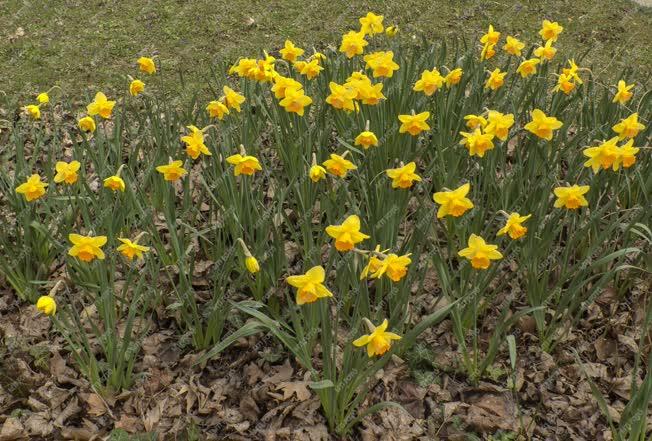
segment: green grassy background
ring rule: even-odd
[[[533,2],[473,0],[435,1],[413,0],[398,1],[298,0],[158,0],[0,0],[0,28],[3,34],[0,43],[0,90],[6,92],[11,101],[25,99],[58,84],[68,96],[80,96],[88,90],[126,88],[126,74],[136,75],[134,64],[139,55],[159,54],[166,75],[156,79],[159,87],[171,94],[182,96],[198,90],[210,73],[210,66],[221,61],[231,61],[240,56],[256,56],[263,48],[278,49],[286,37],[303,47],[338,45],[341,33],[358,26],[357,18],[370,10],[384,15],[386,24],[398,23],[403,39],[424,35],[431,39],[459,37],[475,42],[490,21],[501,32],[517,35],[529,44],[538,40],[537,31],[543,18],[559,21],[566,28],[559,44],[564,58],[590,50],[587,60],[609,77],[618,76],[624,67],[630,66],[637,71],[636,78],[646,78],[651,71],[652,49],[652,9],[640,6],[628,0],[544,0]]]

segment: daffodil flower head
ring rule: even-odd
[[[364,57],[364,60],[368,69],[372,69],[373,78],[381,77],[392,78],[394,71],[399,70],[399,65],[393,61],[393,51],[381,51],[369,54]]]
[[[485,88],[490,89],[494,91],[498,89],[503,86],[505,77],[507,74],[507,72],[503,72],[498,68],[497,68],[490,72],[489,71],[489,76],[485,83]]]
[[[617,84],[617,91],[612,101],[614,103],[618,103],[623,105],[632,98],[633,94],[630,90],[636,85],[634,84],[627,85],[625,81],[619,80]]]
[[[312,98],[306,96],[303,89],[299,88],[286,88],[284,91],[284,98],[278,103],[289,113],[295,113],[300,116],[303,116],[305,111],[305,107],[309,105],[313,102]]]
[[[491,260],[497,260],[502,258],[503,256],[497,249],[497,245],[487,244],[482,237],[481,237],[472,233],[468,240],[468,247],[463,249],[458,252],[458,256],[466,258],[470,261],[473,268],[478,269],[485,270],[489,268]]]
[[[109,119],[111,115],[116,102],[108,99],[105,94],[101,92],[97,92],[95,96],[94,101],[87,105],[87,111],[90,116],[99,115],[105,119]]]
[[[506,36],[506,42],[503,48],[506,52],[512,55],[520,57],[525,44],[516,38],[511,36]]]
[[[323,283],[325,280],[325,271],[323,267],[319,266],[315,266],[310,269],[303,275],[289,276],[286,280],[288,284],[296,288],[297,288],[296,301],[298,305],[301,305],[314,302],[321,298],[328,297],[332,297],[333,295],[325,286]]]
[[[46,183],[41,181],[40,175],[36,174],[32,174],[27,180],[27,181],[20,185],[15,189],[16,193],[24,195],[27,202],[30,202],[38,199],[45,195],[46,190],[44,189],[49,185]]]
[[[206,108],[206,110],[211,118],[218,118],[219,120],[223,120],[224,116],[230,113],[229,108],[225,105],[223,101],[219,100],[210,101]]]
[[[350,160],[345,159],[347,153],[346,151],[343,155],[331,154],[330,159],[326,160],[323,164],[327,171],[331,174],[342,178],[346,177],[348,171],[358,169]]]
[[[179,160],[174,160],[170,159],[168,164],[157,166],[156,169],[159,173],[163,174],[164,180],[171,182],[176,181],[180,179],[188,173],[183,167],[183,161]]]
[[[367,320],[365,320],[369,329],[370,333],[362,336],[351,343],[355,346],[358,347],[366,346],[368,357],[379,356],[383,355],[390,349],[392,340],[400,340],[401,336],[391,332],[387,332],[388,325],[388,321],[386,318],[377,328]]]
[[[134,79],[130,84],[129,89],[130,95],[135,96],[137,96],[144,91],[145,85],[146,84],[142,81],[137,79]]]
[[[524,237],[527,232],[527,227],[523,226],[522,224],[529,219],[532,215],[521,216],[518,212],[513,212],[508,215],[505,225],[498,231],[497,235],[501,236],[507,233],[511,239],[518,239]]]
[[[534,109],[531,113],[532,121],[525,125],[524,128],[538,137],[550,141],[553,136],[553,131],[562,127],[564,123],[551,116],[546,116],[544,112],[539,109]]]
[[[459,217],[474,206],[471,200],[466,197],[470,190],[470,184],[466,183],[454,190],[447,190],[435,193],[433,196],[435,202],[440,205],[437,213],[437,217],[440,218],[447,216]]]
[[[140,57],[137,61],[138,66],[140,71],[151,75],[155,73],[156,71],[156,67],[155,63],[153,59],[149,57]]]
[[[430,127],[426,121],[427,121],[430,116],[430,112],[426,111],[418,114],[404,114],[398,115],[398,118],[401,123],[401,125],[399,129],[399,133],[408,133],[413,136],[418,136],[421,132],[430,130]]]
[[[638,134],[638,133],[647,127],[638,121],[638,113],[634,113],[629,116],[618,123],[612,127],[612,130],[619,135],[619,139],[622,140],[628,138],[635,138]]]
[[[78,125],[81,130],[85,132],[90,133],[94,132],[96,129],[96,124],[94,119],[90,116],[85,116],[78,120]]]
[[[382,33],[384,29],[383,24],[383,15],[377,15],[371,12],[367,12],[366,16],[360,18],[359,21],[361,28],[360,32],[365,35],[372,35]]]
[[[590,189],[589,185],[579,186],[575,184],[575,185],[565,187],[561,186],[554,189],[554,194],[557,198],[554,204],[555,208],[562,208],[562,207],[573,210],[577,209],[584,206],[588,206],[588,202],[584,196]]]
[[[81,165],[79,161],[74,160],[68,163],[62,161],[58,161],[55,166],[56,173],[53,179],[55,183],[63,183],[71,185],[77,182],[78,178],[78,172]]]
[[[331,81],[329,84],[330,94],[326,97],[326,102],[335,108],[347,111],[351,111],[355,109],[353,101],[357,96],[358,92],[350,86],[345,85],[341,85]]]
[[[549,41],[553,42],[557,41],[558,37],[562,32],[564,28],[556,22],[551,22],[548,20],[543,20],[541,30],[538,32],[544,41]]]
[[[414,91],[423,92],[426,96],[430,96],[434,94],[437,90],[443,86],[446,80],[435,67],[431,71],[427,70],[423,71],[419,80],[418,79],[413,88]]]
[[[24,112],[28,115],[33,119],[38,121],[41,117],[41,113],[39,105],[27,105],[23,107]]]
[[[127,238],[117,238],[123,244],[117,247],[117,251],[118,251],[129,260],[140,259],[144,259],[144,253],[148,252],[150,249],[149,247],[138,244],[138,237],[132,241]]]
[[[361,242],[371,237],[359,231],[361,227],[359,216],[355,215],[351,215],[345,219],[343,223],[339,225],[331,225],[326,228],[326,233],[331,237],[335,239],[335,246],[337,250],[343,252],[352,250],[356,244]]]
[[[608,169],[612,167],[614,171],[619,170],[621,156],[620,155],[620,151],[617,145],[619,138],[616,136],[603,143],[596,147],[588,147],[583,150],[583,155],[589,158],[584,164],[585,167],[591,167],[594,173],[598,173],[602,169]]]
[[[101,247],[105,245],[107,241],[107,236],[84,236],[70,233],[68,237],[73,246],[68,250],[68,255],[75,257],[87,263],[92,261],[96,258],[102,260],[106,257],[101,249]]]
[[[483,133],[481,129],[477,128],[472,133],[466,132],[460,132],[463,138],[459,143],[468,149],[470,156],[476,155],[479,157],[484,157],[486,151],[494,148],[493,139],[495,134],[491,133]]]
[[[226,160],[228,163],[234,166],[234,176],[245,175],[254,175],[258,171],[262,170],[259,160],[255,157],[247,154],[243,146],[241,144],[240,149],[240,153],[227,157]]]
[[[36,306],[37,310],[47,316],[51,316],[55,315],[57,307],[56,302],[53,297],[49,296],[41,296],[37,301]]]
[[[538,58],[532,58],[521,62],[517,69],[517,73],[519,73],[523,79],[536,73],[537,71],[537,65],[542,61]]]
[[[365,34],[362,32],[353,31],[349,31],[347,34],[343,35],[339,51],[345,53],[347,58],[351,58],[356,55],[359,55],[363,53],[364,49],[368,44],[368,41],[365,40]]]
[[[392,169],[387,169],[386,172],[387,176],[392,180],[392,188],[396,188],[407,189],[412,187],[415,182],[419,182],[422,180],[420,176],[415,173],[416,169],[416,163],[413,161],[405,165],[401,165],[400,167]]]
[[[290,62],[290,63],[294,63],[297,59],[299,57],[303,55],[305,51],[299,47],[295,46],[293,42],[289,40],[286,40],[283,48],[279,51],[283,59]]]

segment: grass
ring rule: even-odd
[[[278,49],[287,37],[303,47],[335,45],[344,31],[358,27],[357,18],[369,10],[386,15],[387,24],[394,22],[399,25],[402,38],[419,38],[423,35],[430,39],[460,37],[473,43],[490,22],[505,34],[521,35],[530,44],[542,18],[557,20],[565,26],[564,37],[558,46],[567,53],[589,51],[588,60],[611,78],[630,66],[645,78],[651,69],[648,61],[652,58],[652,10],[626,0],[612,0],[606,8],[604,2],[592,0],[547,0],[535,2],[463,0],[446,2],[429,2],[410,0],[400,2],[378,1],[351,2],[343,0],[314,0],[307,2],[292,0],[267,1],[255,0],[157,0],[52,0],[37,2],[22,0],[0,1],[0,28],[5,31],[0,43],[0,68],[3,73],[2,89],[9,95],[10,101],[32,99],[36,93],[57,85],[69,96],[79,97],[88,89],[126,89],[126,74],[134,72],[133,65],[138,55],[159,54],[164,69],[179,75],[167,75],[164,83],[157,86],[171,96],[187,96],[201,89],[212,66],[223,60],[231,61],[241,56],[257,56],[262,49]]]

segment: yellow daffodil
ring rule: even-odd
[[[288,89],[302,89],[302,84],[294,79],[286,77],[279,75],[274,79],[274,83],[271,89],[277,99],[281,99],[285,97],[285,91]]]
[[[49,103],[50,99],[49,94],[46,92],[42,92],[44,93],[39,93],[36,98],[40,105],[41,104],[45,104]]]
[[[375,248],[373,253],[369,253],[365,254],[370,258],[367,264],[363,269],[361,273],[360,280],[364,280],[366,278],[371,274],[375,273],[379,269],[382,264],[382,260],[378,257],[383,254],[380,250],[380,245],[377,245]]]
[[[324,68],[320,64],[320,59],[314,59],[304,64],[299,71],[300,75],[304,75],[311,80],[317,77]]]
[[[294,45],[292,41],[286,40],[284,44],[284,48],[279,51],[283,59],[290,62],[290,63],[294,63],[297,59],[299,57],[303,55],[305,51],[302,49]]]
[[[117,247],[117,251],[130,260],[139,259],[144,259],[144,253],[149,252],[150,248],[146,246],[143,246],[137,243],[138,239],[136,239],[133,241],[127,238],[117,238],[123,244]]]
[[[576,86],[572,79],[573,78],[563,73],[558,76],[557,84],[553,90],[553,91],[558,92],[560,91],[567,95],[568,95],[574,90]]]
[[[353,56],[362,54],[364,50],[368,43],[365,39],[365,34],[361,32],[351,31],[342,36],[342,41],[340,46],[339,51],[345,53],[348,59],[353,57]]]
[[[636,85],[634,84],[627,85],[625,81],[619,79],[617,86],[617,91],[612,101],[614,103],[618,103],[622,105],[624,104],[632,98],[633,94],[634,93],[629,91]]]
[[[313,101],[310,97],[306,96],[303,89],[289,88],[284,91],[284,97],[279,103],[287,112],[291,113],[295,113],[300,116],[303,116],[305,111],[305,107],[311,104]]]
[[[638,122],[638,113],[633,113],[628,117],[622,120],[618,123],[612,127],[612,130],[619,135],[620,140],[627,138],[635,138],[638,134],[638,133],[646,128],[646,126]]]
[[[323,283],[325,280],[325,271],[323,267],[319,266],[315,266],[308,270],[305,274],[294,276],[289,276],[286,280],[288,284],[296,288],[297,288],[296,301],[298,305],[308,304],[316,301],[320,298],[329,297],[333,297],[333,294],[327,289]]]
[[[361,28],[360,33],[367,35],[372,35],[382,33],[384,29],[383,24],[383,17],[375,14],[371,12],[367,12],[366,16],[360,18],[359,21]]]
[[[590,187],[587,185],[583,186],[579,186],[575,184],[575,185],[563,187],[556,187],[554,190],[554,194],[557,198],[554,204],[555,209],[563,207],[574,210],[584,206],[588,206],[588,202],[583,195],[589,191]]]
[[[331,81],[329,84],[330,94],[326,97],[326,102],[335,108],[347,111],[351,111],[355,109],[353,100],[357,95],[357,91],[349,86],[341,85]]]
[[[143,81],[136,79],[130,82],[129,91],[132,96],[137,96],[144,91],[145,85]]]
[[[580,68],[577,65],[573,59],[569,60],[568,61],[569,66],[568,68],[564,68],[562,69],[562,73],[566,75],[571,79],[577,84],[581,85],[583,82],[581,78],[578,73]]]
[[[39,120],[41,116],[41,113],[39,105],[27,105],[23,107],[24,112],[31,117],[31,118],[35,120]]]
[[[491,72],[490,71],[489,76],[486,81],[484,87],[490,89],[494,91],[500,88],[504,83],[505,76],[507,75],[507,72],[502,72],[498,67]]]
[[[68,250],[68,255],[75,257],[85,262],[90,262],[96,258],[102,260],[106,257],[100,248],[106,244],[107,240],[107,236],[84,236],[77,234],[69,234],[68,239],[74,245]]]
[[[392,179],[392,188],[397,188],[406,189],[412,187],[415,181],[419,182],[422,180],[420,176],[415,173],[416,169],[416,165],[415,162],[411,162],[401,167],[392,169],[388,169],[385,171],[388,177]]]
[[[81,165],[79,161],[74,160],[68,163],[62,161],[58,161],[55,166],[56,173],[53,179],[55,183],[60,183],[64,182],[69,185],[76,183],[78,179],[78,171]]]
[[[470,184],[466,183],[454,190],[447,190],[435,193],[433,196],[433,200],[438,204],[440,204],[437,214],[437,218],[442,218],[449,215],[456,217],[463,215],[467,210],[472,209],[474,205],[471,200],[466,197],[470,190]]]
[[[527,232],[527,227],[524,227],[522,224],[529,219],[532,215],[521,216],[518,212],[513,212],[508,215],[505,226],[498,231],[497,236],[501,236],[507,234],[513,239],[518,239],[523,237]]]
[[[401,123],[399,133],[408,133],[413,136],[418,136],[421,132],[430,130],[430,126],[426,122],[430,116],[430,112],[425,111],[418,114],[406,114],[398,115],[398,118]]]
[[[360,145],[366,150],[373,146],[374,147],[379,145],[378,139],[374,133],[368,130],[362,132],[355,138],[354,145]]]
[[[381,77],[392,78],[394,71],[399,70],[399,65],[393,61],[393,52],[391,51],[384,52],[384,51],[370,53],[364,57],[364,60],[368,69],[372,69],[373,78]]]
[[[354,170],[358,168],[352,162],[345,159],[346,153],[342,156],[335,154],[330,154],[330,159],[326,160],[323,164],[327,171],[332,174],[339,177],[344,178],[347,174],[349,170]]]
[[[557,41],[558,37],[563,31],[563,27],[556,22],[551,22],[548,20],[543,20],[541,31],[540,29],[539,34],[544,41],[550,41],[554,42]]]
[[[368,105],[375,105],[385,98],[382,92],[383,87],[383,83],[372,84],[371,82],[365,83],[357,83],[357,89],[355,89],[357,94],[357,98],[360,99],[363,104]],[[349,84],[348,82],[345,86]]]
[[[480,61],[488,60],[492,58],[496,53],[495,48],[496,44],[485,43],[482,49],[480,57]]]
[[[215,118],[222,120],[226,114],[229,114],[230,112],[227,106],[223,102],[218,100],[213,100],[215,101],[210,101],[206,108],[206,110],[209,114],[210,117]]]
[[[460,82],[463,75],[463,69],[461,68],[457,68],[452,70],[445,76],[445,80],[448,88],[452,87],[452,86],[457,84]]]
[[[553,131],[562,127],[563,123],[555,118],[546,116],[544,112],[539,109],[534,109],[531,113],[532,121],[525,125],[524,128],[538,137],[550,141],[553,136]]]
[[[466,258],[470,261],[473,268],[477,269],[486,270],[490,265],[490,260],[500,260],[503,256],[497,249],[497,245],[487,244],[483,238],[472,233],[468,240],[468,247],[463,249],[458,252],[458,256]]]
[[[335,246],[338,251],[349,251],[358,243],[370,237],[360,231],[360,218],[356,215],[348,216],[341,225],[331,225],[326,228],[326,233],[331,237],[335,239]]]
[[[407,273],[407,266],[411,263],[410,254],[399,256],[395,254],[388,254],[385,258],[381,260],[375,271],[369,276],[373,278],[379,278],[383,275],[385,275],[394,282],[400,281]]]
[[[445,82],[445,79],[436,68],[435,68],[430,71],[426,70],[422,72],[421,77],[415,84],[413,88],[414,91],[423,92],[426,96],[430,96],[435,93],[438,89],[442,87]]]
[[[598,173],[600,169],[605,169],[613,168],[614,171],[618,170],[620,166],[620,151],[617,145],[619,138],[616,136],[596,147],[588,147],[583,150],[583,155],[589,158],[584,164],[585,167],[591,167],[594,173]]]
[[[90,133],[94,132],[96,129],[96,124],[94,120],[91,116],[86,116],[79,119],[78,124],[79,127],[82,131]]]
[[[47,316],[51,316],[55,315],[57,306],[55,300],[50,296],[41,296],[37,301],[36,306],[37,310]]]
[[[386,319],[377,327],[373,326],[369,321],[368,325],[370,334],[364,335],[352,342],[353,345],[357,347],[367,346],[367,351],[368,357],[379,356],[383,355],[390,349],[392,340],[401,340],[400,336],[391,332],[386,332],[388,325],[388,320]]]
[[[124,180],[118,175],[114,175],[107,178],[103,180],[103,186],[113,191],[120,191],[125,192],[126,186]]]
[[[249,72],[257,66],[257,62],[255,59],[247,58],[240,58],[237,63],[230,67],[229,74],[235,74],[241,77],[249,77]]]
[[[153,59],[148,57],[140,57],[137,61],[139,68],[140,71],[151,75],[155,73],[156,72],[156,68],[155,63]]]
[[[493,25],[490,24],[487,33],[483,35],[480,39],[481,44],[489,44],[493,45],[497,44],[500,38],[501,33],[497,31],[494,30]]]
[[[508,53],[515,56],[521,56],[523,49],[526,45],[516,38],[511,36],[506,36],[506,43],[503,47],[504,51]]]
[[[309,170],[309,175],[310,179],[314,182],[317,182],[322,179],[326,176],[326,169],[319,165],[315,164],[314,163]]]
[[[204,134],[202,130],[193,125],[186,126],[190,130],[190,134],[181,137],[181,141],[186,144],[186,152],[193,160],[198,158],[202,154],[209,156],[213,155],[208,149],[204,142]]]
[[[633,146],[633,139],[631,139],[626,143],[618,148],[618,152],[620,160],[624,168],[628,168],[634,164],[636,160],[635,155],[639,152],[639,148]]]
[[[493,139],[495,134],[491,133],[482,133],[481,129],[477,128],[472,133],[464,132],[460,132],[463,138],[459,143],[468,149],[470,156],[476,155],[480,157],[484,157],[485,152],[494,148]]]
[[[111,117],[112,111],[115,105],[115,101],[108,100],[105,94],[101,92],[97,92],[95,96],[94,101],[87,106],[87,111],[90,116],[99,115],[103,118],[107,119]]]
[[[502,141],[506,141],[508,137],[510,128],[514,125],[514,114],[506,114],[493,110],[488,110],[487,119],[488,123],[484,130],[486,134],[492,134]]]
[[[223,86],[224,97],[223,100],[224,104],[230,109],[234,109],[238,112],[242,111],[241,110],[240,105],[245,102],[245,97],[242,95],[236,92],[228,86]]]
[[[18,186],[15,191],[19,194],[23,194],[27,202],[30,202],[38,199],[45,195],[46,190],[44,189],[49,185],[46,183],[41,181],[40,175],[36,174],[32,174],[27,180],[26,182]]]
[[[254,274],[260,271],[260,266],[257,259],[253,256],[249,256],[245,258],[245,266],[248,272],[252,274]]]
[[[168,164],[157,166],[156,169],[159,173],[163,174],[164,180],[171,182],[176,181],[180,179],[187,174],[187,171],[182,167],[183,163],[181,160],[170,160]]]
[[[517,69],[517,73],[519,73],[523,79],[536,73],[537,71],[537,66],[540,62],[540,58],[531,58],[520,63]]]
[[[392,26],[388,26],[385,30],[385,33],[388,37],[393,38],[399,31],[399,29],[397,25],[390,25]]]
[[[483,116],[479,115],[470,114],[464,116],[465,124],[468,128],[472,130],[478,128],[483,128],[488,124],[487,120]]]
[[[537,47],[534,51],[534,56],[539,57],[542,61],[545,60],[549,61],[556,55],[557,49],[552,46],[553,40],[548,40],[545,45]]]
[[[234,165],[234,175],[238,176],[242,174],[251,176],[257,172],[262,170],[259,160],[255,156],[246,155],[246,152],[242,151],[241,154],[237,154],[227,157],[226,160],[229,164]]]

